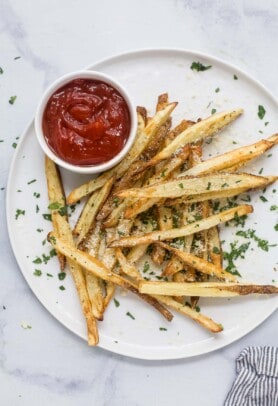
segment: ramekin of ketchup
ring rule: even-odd
[[[71,171],[82,173],[98,173],[111,168],[121,161],[132,145],[135,138],[137,122],[136,111],[126,90],[116,81],[107,75],[99,72],[89,71],[79,71],[64,76],[53,83],[44,94],[38,106],[35,118],[35,128],[38,140],[44,152],[59,165]]]

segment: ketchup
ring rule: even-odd
[[[43,116],[43,132],[46,140],[51,149],[62,159],[72,164],[84,166],[98,164],[109,161],[121,151],[125,144],[129,135],[131,123],[129,110],[126,101],[116,89],[110,85],[101,81],[89,79],[75,79],[59,89],[51,96],[46,106]]]

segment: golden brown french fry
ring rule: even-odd
[[[191,203],[203,202],[209,200],[221,199],[230,197],[237,196],[250,190],[250,187],[237,187],[230,189],[228,187],[223,190],[217,191],[210,191],[210,190],[206,193],[184,196],[180,198],[170,199],[159,199],[156,204],[158,206],[165,203],[165,205],[170,206],[179,204],[184,203]],[[264,176],[265,181],[260,186],[252,187],[252,189],[261,188],[265,188],[273,183],[277,180],[277,176]],[[261,181],[260,179],[258,185]]]
[[[151,295],[159,301],[169,307],[186,316],[195,321],[205,328],[211,332],[216,333],[220,332],[224,329],[222,325],[217,323],[210,318],[201,313],[196,311],[196,310],[177,302],[177,301],[172,298],[168,296],[162,295]],[[145,282],[140,282],[141,285]]]
[[[147,281],[141,281],[139,284],[139,291],[142,293],[154,295],[164,295],[179,296],[183,295],[188,296],[213,297],[227,297],[240,296],[254,294],[278,294],[278,287],[271,285],[238,284],[227,283],[201,282],[186,283]]]
[[[219,236],[219,231],[217,227],[217,226],[214,227],[208,230],[208,256],[210,257],[213,264],[219,267],[222,267],[223,258],[222,257],[222,251],[221,244]]]
[[[166,159],[170,157],[180,149],[184,144],[192,143],[205,138],[213,135],[218,132],[233,121],[243,113],[243,109],[239,109],[235,110],[227,111],[214,114],[205,119],[200,121],[188,128],[180,134],[167,146],[147,163],[140,168],[143,170],[150,166],[154,166],[162,160]]]
[[[210,200],[221,199],[227,198],[239,195],[246,192],[250,190],[249,188],[241,188],[240,187],[230,190],[226,190],[214,192],[210,192],[206,193],[187,196],[179,197],[181,198],[169,199],[161,199],[157,202],[157,206],[164,204],[168,206],[176,206],[176,205],[184,203],[189,204],[198,203]],[[266,187],[268,185],[267,183],[262,187]]]
[[[92,230],[94,223],[96,217],[103,204],[107,198],[113,185],[114,177],[110,178],[100,190],[96,191],[94,195],[89,199],[85,206],[88,207],[88,210],[84,210],[79,218],[77,223],[75,227],[75,234],[78,235],[76,245],[82,244],[83,240],[87,240],[86,239]]]
[[[160,230],[167,230],[173,228],[172,209],[164,206],[161,206],[155,211],[157,215],[157,220],[159,227]],[[153,244],[151,253],[151,257],[154,263],[158,265],[160,265],[163,263],[165,255],[165,250],[160,246],[156,244]]]
[[[86,285],[88,294],[91,304],[91,311],[94,317],[98,320],[103,320],[104,306],[104,300],[102,290],[102,283],[100,279],[94,275],[86,271],[85,273]]]
[[[45,172],[46,176],[48,193],[49,203],[49,208],[52,214],[62,209],[64,210],[66,207],[66,202],[64,190],[61,179],[59,168],[49,157],[45,156]],[[59,234],[60,224],[60,217],[52,216],[52,223],[54,231]],[[60,268],[63,272],[64,268],[65,270],[66,258],[58,252],[58,259],[60,264]]]
[[[81,185],[77,188],[73,189],[67,197],[67,204],[73,204],[97,190],[101,188],[115,173],[115,171],[113,167],[112,169],[106,172],[86,183]]]
[[[91,309],[92,313],[97,320],[103,320],[104,306],[104,296],[103,294],[104,290],[103,281],[91,273],[84,271],[86,280],[87,291],[91,304]],[[97,222],[92,233],[87,241],[86,245],[82,246],[82,250],[87,251],[91,256],[97,257],[99,249],[101,237],[101,223]]]
[[[190,224],[184,227],[178,229],[174,229],[163,231],[156,231],[139,236],[133,236],[122,238],[118,240],[113,241],[110,245],[112,247],[132,247],[139,244],[149,244],[157,241],[161,241],[185,236],[193,234],[200,231],[208,229],[219,224],[230,220],[234,218],[249,214],[253,211],[253,207],[249,205],[241,205],[234,208],[229,209],[218,214],[210,216],[207,218]]]
[[[96,321],[91,311],[91,305],[86,286],[85,278],[81,266],[75,262],[72,258],[68,258],[69,267],[75,284],[80,301],[83,313],[85,317],[87,325],[88,337],[88,345],[97,345],[99,340],[98,331]],[[60,240],[65,242],[70,249],[75,249],[71,230],[67,220],[63,217],[57,212],[51,214],[56,218],[60,217],[59,223],[61,226],[59,236]],[[60,252],[59,250],[56,251]],[[55,235],[55,233],[52,234]],[[64,255],[64,253],[61,254]]]
[[[242,173],[238,174],[224,174],[203,175],[198,177],[184,177],[173,180],[155,184],[156,185],[139,188],[126,189],[117,193],[118,197],[133,198],[175,198],[183,196],[193,196],[207,193],[211,195],[214,192],[221,192],[225,190],[229,191],[234,189],[243,188],[252,188],[263,187],[269,183],[269,179],[266,177]],[[275,180],[278,178],[274,176]]]
[[[133,247],[132,247],[127,256],[128,263],[129,262],[133,264],[139,260],[146,252],[148,248],[148,244],[143,244]],[[152,231],[153,229],[153,225],[152,227],[151,221],[147,221],[146,224],[141,220],[137,218],[135,223],[137,228],[138,232],[147,233]]]
[[[117,248],[116,251],[116,256],[120,266],[125,274],[128,276],[129,276],[138,282],[142,280],[143,279],[142,276],[139,271],[135,268],[133,264],[129,263],[128,259],[124,256],[120,248]]]
[[[234,282],[237,280],[235,276],[221,268],[206,260],[186,252],[182,251],[162,242],[156,243],[161,246],[167,250],[173,253],[182,260],[185,264],[190,266],[207,275],[213,276],[223,280]],[[169,274],[165,275],[169,277]]]
[[[168,103],[168,93],[164,93],[158,96],[158,98],[156,108],[156,112],[159,111],[163,110],[167,105]]]
[[[225,170],[225,168],[228,172],[230,168],[240,163],[241,167],[244,162],[248,163],[251,159],[253,160],[278,143],[278,134],[274,134],[274,135],[265,140],[261,140],[253,144],[238,148],[233,150],[209,159],[200,163],[192,168],[184,172],[181,176],[185,175],[189,176],[193,176],[221,171]]]

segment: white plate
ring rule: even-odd
[[[182,50],[145,50],[120,55],[97,63],[90,67],[115,77],[128,89],[136,104],[146,106],[153,113],[158,94],[167,91],[171,100],[180,102],[173,114],[175,123],[183,117],[194,119],[208,116],[213,108],[221,110],[243,106],[245,114],[206,146],[206,154],[213,154],[258,140],[277,131],[278,125],[277,111],[278,103],[263,86],[238,69],[212,57]],[[105,320],[99,324],[101,347],[120,354],[143,359],[174,359],[198,355],[221,348],[248,333],[268,317],[277,307],[277,297],[200,300],[201,311],[224,325],[224,332],[214,336],[181,315],[176,315],[170,324],[151,308],[130,295],[123,295],[119,290],[116,296],[121,305],[117,308],[112,301],[105,315]],[[52,258],[45,266],[31,262],[43,253],[48,254],[50,249],[49,244],[41,245],[50,229],[50,223],[41,216],[48,210],[43,154],[36,140],[32,123],[19,142],[11,167],[7,191],[7,219],[11,243],[20,268],[33,292],[52,315],[71,331],[86,340],[85,325],[73,284],[69,275],[63,282],[58,279],[57,258]],[[265,252],[252,243],[253,251],[248,250],[245,260],[237,261],[238,268],[244,279],[260,283],[270,283],[278,278],[274,268],[277,261],[277,248],[270,248],[269,252]],[[245,229],[255,227],[259,236],[273,242],[278,239],[273,227],[278,216],[270,208],[271,204],[278,204],[272,186],[263,195],[269,200],[263,203],[259,197],[263,192],[252,193],[252,200],[255,210],[246,223]],[[270,152],[274,155],[259,160],[249,169],[256,173],[264,166],[263,174],[274,174],[277,160],[277,151]],[[66,192],[86,179],[78,175],[62,172]],[[226,248],[235,238],[236,227],[222,228],[221,236],[226,242]],[[212,66],[208,71],[198,73],[191,70],[190,66],[193,61],[199,61]],[[266,108],[265,118],[260,120],[257,114],[259,104]],[[25,210],[25,214],[15,219],[16,209]],[[36,268],[43,272],[41,277],[32,275]],[[127,311],[134,315],[135,321],[127,316]],[[64,292],[59,289],[60,285],[66,286]],[[48,278],[47,272],[55,276]],[[34,193],[41,193],[37,199]]]

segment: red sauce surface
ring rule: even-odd
[[[126,101],[115,88],[103,82],[89,79],[77,79],[70,82],[56,91],[51,97],[45,109],[43,116],[43,132],[47,142],[51,149],[62,159],[72,164],[81,165],[90,165],[103,163],[110,160],[119,153],[124,146],[129,135],[130,127],[130,116],[128,107]]]

